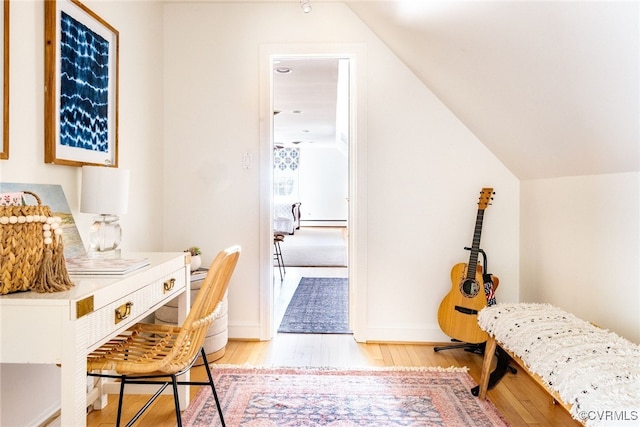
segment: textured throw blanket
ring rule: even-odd
[[[599,328],[556,307],[546,304],[519,303],[515,304],[499,304],[483,309],[478,316],[478,323],[483,330],[494,336],[500,345],[522,359],[529,371],[539,375],[550,389],[557,392],[564,402],[572,405],[571,416],[589,426],[606,425],[636,425],[640,420],[640,346],[604,329]]]

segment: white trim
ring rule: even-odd
[[[425,325],[414,323],[387,325],[379,324],[369,325],[367,332],[368,341],[373,342],[394,342],[417,343],[437,343],[441,344],[450,343],[451,339],[443,333],[438,325],[433,325],[429,324]]]
[[[348,248],[350,293],[351,308],[350,312],[352,328],[355,340],[359,342],[367,342],[367,300],[368,278],[367,251],[368,244],[367,187],[367,103],[366,58],[364,45],[355,45],[353,52],[350,70],[350,137],[351,143],[349,147],[349,202],[348,225],[349,229]]]
[[[345,220],[300,220],[301,227],[347,227],[349,221]]]
[[[249,322],[231,322],[227,325],[228,335],[237,339],[256,339],[260,334],[263,329],[259,323]]]
[[[273,208],[272,203],[273,175],[271,171],[271,165],[273,161],[273,151],[270,146],[273,138],[273,109],[270,102],[273,92],[273,85],[271,71],[272,51],[263,45],[260,55],[260,181],[260,201],[259,248],[259,287],[260,315],[259,336],[261,340],[268,340],[272,338],[274,333],[273,316],[273,301],[274,297],[273,288]]]
[[[366,341],[366,287],[367,281],[366,234],[367,226],[366,203],[367,197],[366,162],[366,82],[365,44],[287,44],[283,45],[262,45],[260,55],[260,178],[260,279],[260,340],[270,340],[275,332],[273,310],[273,291],[272,196],[272,175],[271,171],[272,157],[271,143],[273,131],[273,111],[270,103],[272,96],[272,79],[271,66],[273,58],[287,56],[341,57],[350,59],[350,128],[351,138],[349,162],[349,273],[352,325],[355,339],[361,342]]]

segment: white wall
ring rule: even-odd
[[[299,185],[299,190],[301,206],[301,221],[310,221],[304,225],[328,225],[345,226],[348,215],[348,158],[333,145],[325,146],[312,146],[301,147],[300,152]]]
[[[359,142],[365,145],[368,189],[366,212],[368,220],[366,253],[368,280],[358,285],[365,296],[366,330],[360,335],[370,340],[383,339],[398,341],[446,341],[437,323],[437,306],[451,288],[449,273],[455,263],[469,260],[463,247],[471,244],[479,191],[484,186],[496,187],[496,202],[486,214],[482,245],[490,257],[492,271],[502,279],[497,298],[512,301],[518,300],[519,184],[515,177],[481,144],[345,5],[336,3],[317,3],[312,14],[302,14],[297,3],[180,3],[166,4],[165,23],[165,154],[167,173],[188,180],[189,186],[167,179],[164,191],[168,201],[166,211],[165,247],[194,243],[204,248],[204,263],[209,262],[220,248],[237,242],[244,249],[229,290],[229,331],[232,338],[260,338],[261,294],[268,291],[260,288],[260,244],[268,244],[269,231],[260,230],[260,201],[260,182],[270,171],[261,174],[260,168],[242,169],[242,154],[251,153],[257,166],[260,150],[260,82],[266,80],[259,74],[262,45],[360,43],[366,45],[366,111],[360,111],[359,119],[365,121],[368,138]]]
[[[612,330],[630,340],[640,344],[640,173],[635,173],[618,174],[523,181],[521,193],[521,271],[520,279],[521,300],[554,304],[604,328]]]
[[[120,167],[131,169],[131,194],[128,214],[122,217],[124,239],[123,250],[162,250],[163,196],[160,189],[163,181],[162,158],[163,133],[161,124],[163,116],[162,101],[162,5],[157,2],[82,1],[118,30],[120,35],[120,54],[119,153]],[[41,1],[12,1],[10,13],[10,156],[8,160],[0,160],[0,181],[59,184],[64,190],[83,238],[90,224],[91,215],[78,213],[80,168],[74,167],[44,164],[44,129],[43,124],[44,82],[44,7]],[[59,370],[56,366],[18,365],[2,364],[0,368],[0,425],[8,427],[34,425],[44,420],[59,406]]]
[[[437,323],[437,309],[442,299],[454,286],[450,280],[450,270],[455,263],[468,261],[470,254],[462,248],[472,244],[479,194],[482,187],[493,187],[496,192],[494,203],[485,212],[481,246],[488,254],[490,271],[501,279],[496,298],[501,301],[518,301],[519,183],[515,178],[408,69],[385,48],[369,49],[368,135],[369,241],[367,248],[369,260],[368,307],[369,339],[395,341],[399,340],[446,341]]]

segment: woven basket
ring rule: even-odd
[[[73,286],[67,272],[63,254],[62,235],[56,234],[55,230],[47,232],[57,220],[52,217],[51,208],[44,206],[37,194],[27,191],[23,191],[36,199],[38,205],[8,206],[0,206],[0,295],[22,291],[34,290],[38,292],[52,292],[66,290]]]

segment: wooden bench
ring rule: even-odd
[[[493,356],[498,345],[562,406],[578,421],[588,426],[608,421],[625,421],[632,425],[634,420],[640,420],[640,346],[578,318],[556,307],[546,304],[519,303],[515,304],[500,304],[483,309],[478,316],[479,327],[488,334],[479,389],[479,398],[486,399]]]

